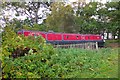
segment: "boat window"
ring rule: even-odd
[[[88,39],[90,39],[90,36],[88,36]]]
[[[68,39],[69,37],[67,34],[66,38]]]
[[[77,40],[79,36],[76,36]]]

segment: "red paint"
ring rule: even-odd
[[[100,35],[90,34],[80,34],[66,33],[55,33],[53,32],[49,33],[50,32],[45,33],[47,32],[35,31],[22,30],[17,32],[19,33],[17,34],[22,34],[23,32],[24,36],[40,36],[40,35],[44,38],[49,41],[63,41],[61,40],[65,41],[69,41],[67,40],[72,41],[76,41],[83,40],[81,41],[85,40],[88,41],[86,40],[90,41],[89,40],[95,41],[93,40],[102,40],[101,36]]]
[[[52,41],[57,40],[62,40],[62,34],[58,33],[48,33],[47,36],[48,41],[49,40],[54,40]]]

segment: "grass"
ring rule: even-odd
[[[115,39],[117,40],[106,40],[106,43],[119,43],[120,41],[119,39]]]
[[[61,65],[65,67],[66,65],[67,67],[65,68],[71,69],[74,71],[70,71],[64,75],[64,77],[68,77],[72,78],[70,77],[86,78],[118,78],[118,50],[117,48],[115,49],[108,48],[104,49],[100,49],[97,51],[90,50],[74,49],[59,49],[60,53],[59,51],[59,57],[56,57],[54,60],[54,61],[58,59],[60,60],[55,62]],[[62,65],[62,64],[62,63],[66,63],[64,64]]]
[[[120,40],[119,39],[117,40],[106,40],[105,45],[103,45],[107,48],[119,48],[120,46],[119,47],[120,43],[119,44]]]

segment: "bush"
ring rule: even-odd
[[[50,57],[50,55],[54,54],[54,52],[53,48],[50,44],[46,44],[46,41],[40,36],[36,38],[32,37],[33,36],[25,37],[23,36],[25,35],[18,35],[11,29],[13,28],[7,27],[6,27],[4,32],[3,33],[2,38],[3,36],[2,41],[2,53],[0,53],[0,59],[2,62],[2,66],[3,72],[2,70],[3,76],[4,78],[13,77],[30,77],[27,75],[34,75],[30,72],[29,72],[28,67],[30,68],[37,65],[34,65],[38,62],[35,63],[34,61],[38,61],[37,60],[42,62],[46,62]],[[19,72],[19,70],[22,71],[23,71],[23,72]],[[24,71],[29,73],[24,73]],[[23,76],[19,75],[21,74],[25,76]],[[37,66],[40,67],[40,66],[41,65]],[[38,55],[38,59],[37,57]],[[28,56],[25,56],[26,55]],[[31,72],[31,69],[30,70]]]

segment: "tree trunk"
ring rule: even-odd
[[[38,14],[38,9],[36,9],[35,12],[35,18],[34,23],[37,24],[38,22],[38,17],[37,12]]]

